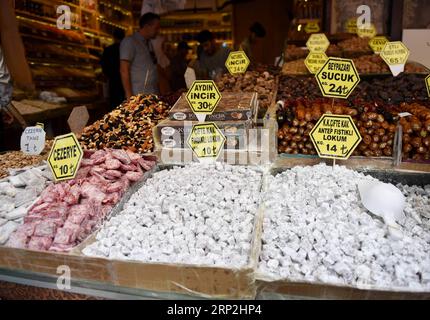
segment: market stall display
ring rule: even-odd
[[[82,147],[89,150],[94,149],[110,148],[117,149],[126,149],[134,152],[145,153],[153,152],[154,143],[152,132],[153,127],[161,120],[167,118],[170,107],[153,95],[138,95],[130,98],[111,112],[107,114],[100,120],[89,126],[84,129],[80,139]]]
[[[388,66],[382,59],[379,55],[373,54],[371,55],[363,55],[359,57],[352,59],[356,68],[360,75],[378,76],[381,75],[391,75],[391,72]],[[305,65],[305,59],[300,59],[284,63],[282,70],[283,75],[311,75]],[[405,66],[404,74],[428,74],[429,70],[423,66],[413,62],[408,62]]]
[[[262,247],[258,272],[260,277],[273,280],[282,278],[287,281],[326,284],[383,290],[422,292],[430,290],[430,255],[429,208],[430,187],[397,185],[406,198],[405,219],[399,222],[404,238],[394,239],[387,234],[387,227],[380,218],[369,213],[361,203],[357,184],[363,181],[376,181],[372,177],[340,166],[330,167],[323,164],[312,167],[296,167],[268,178],[264,198],[266,210],[263,226]]]
[[[218,164],[194,164],[156,172],[131,198],[122,211],[107,222],[96,236],[96,241],[83,250],[84,255],[123,260],[136,260],[141,262],[208,265],[223,267],[239,268],[249,263],[252,239],[259,202],[262,174],[253,168],[216,163]]]
[[[45,149],[41,154],[37,156],[33,156],[27,155],[20,151],[11,151],[1,154],[0,155],[0,179],[9,176],[9,169],[16,169],[23,168],[40,164],[44,160],[46,160],[50,150],[52,146],[52,140],[46,141],[46,145]]]
[[[19,225],[23,223],[23,219],[32,203],[39,197],[42,192],[53,180],[52,173],[46,164],[39,167],[34,167],[27,169],[16,169],[7,178],[0,180],[0,245],[4,245],[7,241],[12,233],[17,229]]]
[[[30,249],[31,250],[68,251],[78,244],[99,227],[132,184],[142,179],[145,171],[151,170],[155,163],[137,154],[120,150],[99,150],[97,151],[86,151],[79,170],[75,179],[51,185],[43,191],[39,199],[33,204],[24,218],[24,224],[18,227],[7,242],[7,246]]]
[[[262,118],[266,112],[273,100],[276,88],[276,80],[275,76],[267,71],[262,72],[256,71],[247,71],[246,73],[234,75],[224,74],[220,80],[216,82],[218,89],[222,92],[232,92],[236,93],[241,92],[256,92],[258,95],[259,106],[258,117]]]

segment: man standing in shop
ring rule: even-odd
[[[140,30],[131,36],[127,37],[121,42],[120,49],[120,70],[123,87],[127,98],[140,93],[147,94],[159,94],[159,86],[157,68],[157,59],[150,40],[155,39],[159,32],[160,26],[160,16],[150,12],[145,14],[140,19],[139,24]]]
[[[124,39],[125,35],[124,30],[120,29],[115,29],[113,34],[115,43],[105,48],[101,61],[101,64],[104,75],[108,78],[109,96],[110,110],[112,110],[122,103],[125,98],[124,91],[122,84],[120,70],[120,42]]]
[[[4,127],[3,129],[4,124],[11,124],[14,120],[12,116],[8,113],[6,109],[7,105],[11,102],[12,98],[12,87],[11,78],[8,70],[6,64],[3,54],[2,48],[0,42],[0,151],[4,151],[4,146]]]
[[[211,32],[207,30],[202,30],[197,36],[197,41],[199,42],[201,49],[201,54],[199,55],[199,59],[195,65],[197,78],[202,79],[214,79],[227,71],[225,65],[227,59],[230,52],[230,48],[219,46],[216,42],[215,38]]]
[[[250,60],[250,61],[255,63],[254,59],[253,50],[259,38],[264,38],[266,34],[266,30],[265,29],[259,22],[254,22],[251,26],[249,30],[250,31],[249,36],[248,36],[244,39],[240,45],[240,49],[244,51],[247,56]]]

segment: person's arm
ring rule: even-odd
[[[120,63],[120,70],[121,78],[125,94],[127,99],[131,97],[133,95],[132,93],[132,89],[130,75],[130,62],[126,60],[121,60]]]
[[[125,94],[127,99],[130,98],[133,94],[131,80],[131,72],[130,74],[131,63],[135,56],[135,47],[133,41],[130,37],[123,40],[120,45],[120,73],[123,86]]]

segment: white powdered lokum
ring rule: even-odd
[[[428,291],[430,287],[429,273],[430,267],[430,186],[422,187],[397,185],[406,198],[405,219],[401,224],[404,239],[394,240],[388,236],[387,227],[382,220],[365,209],[360,200],[357,184],[364,179],[375,180],[371,177],[340,166],[331,167],[321,164],[313,167],[296,167],[268,179],[268,185],[263,197],[265,204],[265,216],[263,224],[262,249],[259,265],[259,274],[277,279],[287,278],[292,281],[306,281],[363,287],[374,286],[382,289],[397,288],[414,291]]]
[[[221,266],[240,267],[248,263],[250,254],[254,220],[260,201],[261,173],[248,167],[234,166],[218,163],[214,164],[194,164],[156,172],[153,177],[147,180],[143,187],[132,196],[121,213],[110,219],[96,236],[97,241],[83,249],[84,255],[103,257],[113,259],[128,259],[147,262],[195,264]]]
[[[47,165],[42,165],[42,166],[26,169],[12,170],[11,175],[1,181],[0,186],[0,244],[6,243],[12,233],[23,221],[31,204],[36,200],[47,185],[53,181],[53,177],[51,172]]]

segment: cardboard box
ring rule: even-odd
[[[255,122],[256,118],[258,104],[257,101],[257,93],[234,93],[222,92],[222,97],[213,114],[206,116],[206,121],[251,121]],[[176,121],[197,121],[197,118],[191,109],[186,99],[186,94],[183,94],[177,101],[170,111],[169,114],[169,119]]]

